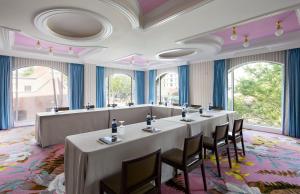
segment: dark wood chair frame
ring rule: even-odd
[[[234,120],[234,124],[232,132],[232,134],[229,134],[228,138],[233,144],[235,152],[236,162],[239,162],[237,148],[237,143],[241,142],[243,154],[245,157],[244,137],[243,139],[243,119],[236,119],[238,120]]]
[[[216,126],[215,132],[213,134],[213,139],[214,139],[213,143],[213,147],[206,146],[204,143],[204,158],[206,158],[206,150],[208,149],[212,151],[215,155],[217,165],[218,173],[219,177],[221,177],[221,173],[219,157],[219,152],[223,153],[222,152],[226,149],[228,158],[229,166],[231,169],[232,167],[230,155],[230,151],[229,149],[230,145],[228,139],[228,137],[229,123],[227,123],[223,125]],[[225,127],[226,127],[223,137],[219,138],[218,139],[218,134],[220,129],[224,128]]]
[[[121,189],[120,194],[129,194],[145,185],[145,184],[149,183],[153,181],[155,182],[155,187],[147,193],[151,193],[161,194],[161,149],[146,155],[139,158],[128,160],[123,161],[122,163],[121,182]],[[156,155],[155,167],[154,174],[145,180],[141,181],[141,182],[128,188],[127,185],[128,185],[127,178],[128,173],[126,169],[130,164],[138,162],[144,160],[148,158],[153,157],[153,155]],[[111,189],[102,181],[100,181],[100,194],[104,194],[104,192],[105,192],[109,194],[115,194],[115,192]]]
[[[204,164],[203,155],[203,133],[201,133],[194,136],[187,138],[185,138],[184,145],[183,156],[183,160],[182,165],[180,165],[162,157],[162,162],[163,162],[173,167],[175,171],[175,176],[179,175],[178,174],[177,171],[178,169],[182,171],[183,171],[184,175],[185,185],[185,193],[190,194],[189,181],[188,173],[195,169],[201,165],[201,170],[204,186],[205,191],[207,191],[207,187],[206,180]],[[188,142],[197,138],[201,139],[200,140],[199,143],[198,151],[193,154],[189,156],[188,155]]]

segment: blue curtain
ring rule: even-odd
[[[144,91],[145,83],[145,72],[143,71],[135,71],[135,78],[136,94],[137,104],[144,104],[145,102],[145,89]]]
[[[288,90],[289,94],[288,95],[289,102],[288,109],[288,126],[289,136],[300,138],[300,48],[296,48],[298,49],[292,49],[287,52],[287,72]]]
[[[149,93],[148,102],[151,103],[153,102],[154,103],[156,102],[155,87],[157,72],[156,70],[150,70],[149,73]]]
[[[105,87],[104,82],[105,84],[104,67],[97,66],[96,69],[96,106],[99,107],[104,107],[105,105],[105,90],[104,92]]]
[[[178,67],[179,83],[179,103],[180,105],[189,104],[189,66],[187,65],[183,65]]]
[[[11,70],[10,57],[6,56],[0,56],[0,129],[6,129],[10,128],[11,102],[10,98],[11,98]]]
[[[84,104],[84,65],[80,64],[69,64],[69,98],[70,108],[73,109],[79,109],[83,108]]]
[[[214,74],[213,93],[213,106],[220,107],[224,109],[225,109],[225,104],[226,96],[225,92],[226,86],[226,81],[227,77],[226,72],[226,61],[224,60],[217,60],[215,61],[214,62]]]

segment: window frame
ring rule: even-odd
[[[130,79],[131,88],[130,89],[130,101],[133,102],[133,80],[132,76],[128,75],[124,73],[113,73],[115,74],[111,74],[107,76],[107,93],[106,91],[107,102],[106,107],[109,103],[110,105],[110,100],[109,95],[110,97],[109,93],[110,95],[109,91],[110,93],[110,82],[111,76],[116,75],[124,75],[129,77]]]
[[[164,73],[163,73],[158,76],[157,77],[155,81],[155,91],[156,99],[156,103],[162,103],[162,79],[169,74],[172,75],[170,79],[172,79],[173,82],[174,80],[175,79],[173,75],[176,75],[178,80],[179,75],[177,73],[173,72],[166,72]],[[170,87],[171,85],[171,83],[164,83],[167,85],[163,87]],[[177,80],[177,87],[179,91],[179,84]],[[157,86],[158,88],[159,86],[159,90],[157,90]],[[158,91],[158,94],[160,95],[157,95],[157,91]],[[174,86],[173,84],[172,86]]]

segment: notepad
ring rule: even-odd
[[[104,143],[109,145],[121,142],[123,140],[118,137],[106,136],[104,137],[102,137],[97,140],[101,143]]]
[[[201,117],[213,117],[213,115],[209,114],[200,114]]]
[[[187,122],[191,122],[195,120],[190,119],[181,119],[180,121]]]
[[[143,131],[151,133],[156,133],[161,131],[161,130],[157,128],[152,127],[150,128],[146,128],[142,129]]]

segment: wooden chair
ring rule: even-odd
[[[57,107],[57,110],[60,111],[67,111],[71,108],[67,107]]]
[[[108,194],[132,194],[130,193],[138,194],[151,193],[156,193],[161,194],[161,151],[159,150],[152,153],[135,159],[124,161],[122,163],[122,172],[116,174],[106,178],[100,181],[100,194],[104,194],[104,192]],[[151,182],[155,181],[155,185]]]
[[[177,148],[172,149],[162,154],[162,162],[163,162],[173,167],[175,171],[176,177],[177,175],[177,171],[178,169],[182,171],[183,171],[184,175],[185,183],[185,193],[190,194],[189,183],[188,173],[196,168],[200,165],[201,165],[202,176],[204,185],[205,192],[207,190],[206,179],[205,174],[204,163],[202,155],[203,143],[203,137],[202,133],[199,134],[185,139],[184,143],[184,147],[183,151]]]
[[[128,103],[128,106],[133,106],[134,104],[135,103],[132,102]]]
[[[219,161],[219,156],[218,154],[220,150],[221,152],[225,149],[227,150],[228,160],[230,168],[232,167],[231,164],[230,153],[229,149],[228,134],[229,125],[227,122],[226,124],[218,126],[216,126],[215,131],[213,134],[213,137],[210,137],[204,136],[203,141],[204,151],[204,155],[206,159],[206,149],[210,150],[215,153],[216,160],[218,172],[219,177],[221,177],[221,173]]]
[[[241,142],[243,153],[243,154],[245,157],[245,153],[244,142],[242,128],[243,130],[243,119],[237,119],[239,120],[234,120],[234,124],[232,132],[229,132],[228,139],[233,143],[235,152],[236,160],[236,162],[240,161],[238,159],[237,147],[237,143]]]
[[[197,105],[191,104],[190,107],[197,109],[201,108],[202,106],[201,105]]]

